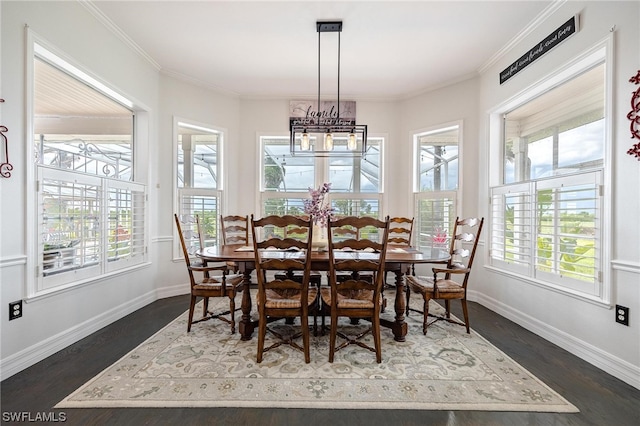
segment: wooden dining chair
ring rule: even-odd
[[[427,327],[438,320],[445,320],[449,322],[466,326],[466,332],[470,334],[470,326],[467,305],[467,292],[468,282],[480,235],[485,218],[472,218],[462,219],[458,217],[455,221],[450,246],[450,258],[445,267],[436,267],[432,269],[433,277],[413,276],[406,276],[406,315],[413,311],[423,314],[423,334],[427,334]],[[464,318],[464,323],[452,319],[450,313],[450,301],[456,299],[461,300]],[[443,299],[445,304],[445,315],[437,316],[429,313],[429,303],[431,299]],[[412,292],[421,294],[423,298],[423,310],[410,308],[410,297]],[[455,281],[452,276],[461,276],[461,282]],[[428,323],[428,317],[435,318]]]
[[[304,241],[308,240],[308,228],[296,226],[288,226],[282,230],[284,237],[298,239]],[[288,270],[290,271],[276,273],[275,277],[279,279],[289,278],[300,282],[303,278],[304,271]],[[322,274],[318,271],[314,271],[312,270],[310,274],[310,285],[312,285],[319,289],[321,285]],[[318,335],[318,326],[317,321],[319,310],[315,305],[312,308],[314,316],[314,327],[313,325],[314,335]],[[287,318],[287,324],[293,324],[294,318]],[[310,220],[308,215],[298,216],[305,220]],[[322,327],[324,327],[324,316],[323,318]]]
[[[310,285],[312,238],[313,227],[312,221],[290,215],[280,216],[271,215],[258,220],[252,215],[250,220],[254,247],[255,267],[258,283],[257,307],[259,316],[258,335],[257,362],[262,362],[264,353],[285,344],[289,345],[303,352],[306,364],[310,362],[309,328],[308,323],[309,308],[316,300],[318,291],[316,287]],[[285,336],[267,324],[281,318],[295,318],[300,317],[300,331],[290,336]],[[305,240],[284,236],[284,230],[290,227],[305,228],[307,236]],[[276,342],[265,348],[266,331],[277,338]],[[302,272],[301,280],[289,278],[289,271]],[[294,340],[302,335],[303,347],[299,346]]]
[[[221,215],[220,218],[220,226],[222,234],[222,244],[226,245],[229,244],[236,244],[249,245],[249,220],[248,216],[230,215],[225,216]],[[238,272],[238,265],[234,262],[228,262],[227,264],[234,272]]]
[[[388,244],[392,245],[396,248],[410,247],[412,243],[412,235],[414,220],[414,218],[402,217],[390,217],[390,224]],[[386,307],[386,299],[384,296],[384,292],[386,289],[395,287],[387,283],[387,277],[389,271],[385,271],[385,277],[383,291],[383,312]],[[411,273],[415,276],[415,269],[414,265],[411,265]]]
[[[209,265],[205,262],[192,263],[191,258],[194,254],[193,247],[197,246],[186,241],[195,241],[198,248],[202,244],[201,235],[202,231],[199,226],[199,219],[196,215],[196,229],[193,229],[191,220],[182,220],[178,215],[174,214],[175,221],[190,282],[190,291],[191,295],[187,331],[190,332],[192,324],[211,319],[219,319],[231,325],[231,333],[235,334],[235,297],[242,287],[243,278],[241,274],[230,274],[226,264]],[[227,297],[229,301],[229,309],[219,313],[214,313],[208,310],[208,298]],[[198,297],[203,297],[203,317],[193,321],[195,307]],[[187,226],[192,229],[183,229],[183,226]],[[200,279],[195,277],[201,275]]]
[[[375,352],[377,364],[381,362],[381,333],[380,329],[381,293],[383,284],[386,252],[388,239],[389,225],[389,217],[382,221],[369,217],[348,217],[329,222],[329,273],[330,289],[321,289],[322,302],[330,306],[331,314],[329,363],[334,361],[335,352],[353,344]],[[341,316],[353,319],[364,319],[371,322],[370,328],[355,336],[349,336],[338,330],[338,320]],[[346,224],[363,231],[358,238],[352,238],[339,241],[334,240],[332,229],[345,226]],[[370,333],[373,335],[374,347],[365,344],[361,339]],[[337,274],[347,272],[350,277],[342,281],[337,279]],[[337,335],[346,341],[336,347]]]

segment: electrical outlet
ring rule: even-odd
[[[629,308],[620,305],[616,305],[615,309],[616,313],[616,322],[617,322],[626,326],[629,326]]]
[[[22,317],[22,313],[23,309],[22,301],[15,301],[17,302],[13,302],[9,303],[9,320],[13,320]]]

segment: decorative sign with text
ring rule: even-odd
[[[338,111],[337,101],[321,101],[319,111],[317,101],[306,101],[290,101],[290,126],[295,125],[307,126],[356,125],[356,101],[340,101],[340,107]]]
[[[575,15],[548,36],[538,44],[500,73],[500,84],[502,84],[543,55],[573,34],[578,31],[578,21],[579,15]]]

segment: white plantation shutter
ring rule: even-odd
[[[528,273],[531,263],[532,226],[531,189],[531,184],[516,184],[493,189],[491,197],[492,218],[491,249],[491,257],[494,264],[501,264],[502,267],[522,273]]]
[[[205,246],[210,246],[218,244],[222,242],[222,238],[219,224],[221,192],[213,190],[193,189],[181,189],[179,192],[179,214],[183,224],[183,230],[190,254],[195,255],[196,250],[199,249],[199,242],[197,228],[195,220],[196,215],[199,216],[203,234],[203,238]],[[180,253],[177,257],[182,257],[182,252],[179,246],[179,242],[176,238],[176,253]]]
[[[550,178],[523,184],[507,185],[492,189],[491,204],[492,209],[490,255],[492,265],[536,278],[544,282],[596,296],[600,296],[601,246],[602,242],[600,225],[602,221],[601,204],[602,171]]]
[[[438,233],[446,233],[446,246],[450,241],[451,227],[456,218],[456,192],[448,192],[423,192],[415,194],[415,198],[414,202],[415,208],[415,222],[413,234],[414,244],[419,248],[429,248],[434,246],[434,236]]]
[[[601,247],[601,192],[602,172],[594,172],[540,181],[535,184],[536,208],[536,231],[537,243],[535,261],[535,273],[537,278],[593,295],[599,295],[599,274],[601,267],[599,263]]]
[[[82,281],[108,272],[143,263],[146,257],[144,224],[146,189],[144,185],[43,167],[39,167],[38,204],[38,231],[42,242],[39,246],[37,284],[36,292]]]

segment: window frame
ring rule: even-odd
[[[198,214],[192,211],[188,212],[183,211],[184,200],[188,197],[197,198],[207,198],[216,200],[217,207],[217,211],[215,219],[215,238],[212,244],[217,244],[222,235],[219,220],[220,216],[224,213],[224,207],[226,204],[225,193],[224,189],[226,180],[224,162],[224,147],[227,136],[227,129],[194,120],[188,119],[181,117],[173,116],[173,130],[172,143],[173,149],[172,162],[173,166],[172,181],[173,195],[175,210],[179,216]],[[188,127],[218,134],[219,138],[217,144],[217,161],[216,165],[217,173],[217,177],[216,188],[209,188],[178,186],[178,141],[179,127]],[[181,247],[177,230],[174,224],[173,229],[173,261],[182,261],[184,257]],[[183,229],[183,232],[188,231],[196,232],[195,222],[190,221],[189,225],[183,223],[183,226],[191,226],[192,229]],[[206,239],[205,244],[212,242]]]
[[[504,170],[502,166],[504,155],[504,127],[501,120],[505,113],[514,109],[566,82],[601,63],[605,63],[604,126],[604,155],[602,167],[575,174],[556,176],[557,179],[575,179],[576,174],[584,176],[598,172],[602,173],[600,192],[600,215],[599,224],[601,245],[597,262],[600,266],[596,279],[599,288],[590,293],[578,290],[574,286],[562,284],[556,280],[547,281],[540,278],[541,274],[536,274],[533,255],[528,271],[506,267],[492,258],[492,240],[497,231],[493,222],[493,212],[491,212],[488,230],[489,239],[486,269],[509,276],[516,277],[521,281],[599,305],[610,307],[612,286],[610,254],[612,243],[611,227],[612,205],[611,199],[613,154],[613,107],[614,43],[613,36],[609,35],[569,61],[557,70],[546,75],[529,87],[523,90],[489,112],[489,124],[488,189],[490,195],[498,188],[506,188],[509,184],[504,184]],[[522,182],[517,185],[532,186],[547,179],[542,178],[537,180]],[[536,192],[529,192],[534,198]]]
[[[148,266],[148,199],[146,182],[137,177],[144,176],[144,167],[134,160],[140,157],[141,145],[147,142],[149,133],[147,128],[149,124],[148,108],[119,91],[114,89],[111,85],[93,74],[68,55],[29,28],[25,26],[25,56],[27,60],[25,66],[25,111],[26,115],[25,138],[25,158],[30,159],[36,158],[33,140],[35,132],[34,108],[35,98],[35,71],[34,62],[37,55],[50,63],[54,57],[55,65],[74,78],[132,111],[134,118],[133,131],[131,180],[117,182],[143,192],[143,225],[140,229],[142,233],[141,239],[143,247],[142,257],[133,264],[115,268],[102,261],[97,273],[66,280],[56,279],[53,285],[44,285],[43,278],[42,256],[44,245],[41,240],[40,215],[38,209],[40,197],[40,168],[47,168],[32,160],[27,163],[26,172],[26,186],[34,189],[26,195],[25,243],[27,255],[26,266],[27,272],[24,289],[24,300],[33,301],[66,291],[71,290]],[[100,181],[115,180],[100,176],[69,171],[83,177]],[[107,218],[109,206],[107,202],[102,209],[102,215]],[[108,248],[108,238],[104,238],[102,243],[106,254]],[[108,220],[105,220],[103,232],[108,235]]]
[[[309,198],[308,190],[300,191],[269,191],[265,190],[264,181],[264,166],[265,140],[270,139],[282,139],[287,142],[287,147],[289,142],[289,136],[285,134],[263,133],[257,133],[257,144],[260,150],[257,157],[259,174],[257,175],[259,192],[256,199],[257,205],[256,211],[260,212],[260,216],[265,214],[265,204],[267,200],[274,199],[285,199],[304,200]],[[385,208],[384,203],[385,199],[384,194],[384,151],[387,139],[387,135],[377,134],[379,135],[369,134],[368,141],[377,140],[379,153],[379,162],[378,166],[379,174],[378,179],[379,179],[377,191],[369,192],[362,192],[330,191],[327,197],[328,202],[332,203],[338,200],[351,200],[376,199],[378,202],[379,210],[377,213],[377,218],[381,218]],[[330,156],[316,156],[314,159],[314,187],[316,188],[325,182],[329,182],[330,170]],[[353,158],[365,158],[357,156]]]
[[[412,210],[415,218],[413,242],[419,250],[421,248],[434,247],[433,241],[429,243],[430,235],[421,235],[421,230],[423,226],[421,222],[421,213],[418,208],[423,201],[432,201],[436,202],[440,201],[452,204],[453,213],[443,214],[445,218],[442,228],[446,230],[449,237],[452,230],[453,221],[462,209],[462,200],[459,196],[463,186],[463,164],[464,160],[463,151],[463,146],[464,124],[463,120],[457,120],[455,121],[447,122],[412,131],[412,142],[413,162],[412,175],[413,197],[413,206]],[[445,131],[457,127],[458,139],[457,145],[458,149],[458,164],[457,185],[455,190],[445,190],[441,191],[427,190],[421,190],[420,166],[421,146],[420,137]]]

